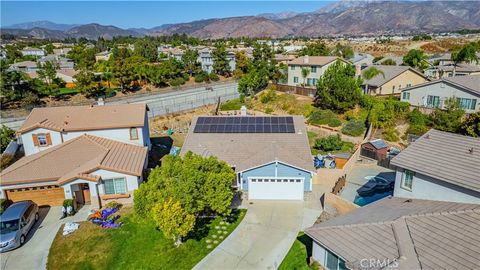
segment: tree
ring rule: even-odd
[[[396,66],[397,64],[393,59],[389,58],[381,62],[382,65],[387,65]]]
[[[325,72],[320,78],[317,84],[317,90],[315,100],[315,106],[324,109],[330,109],[339,112],[343,112],[355,106],[360,101],[361,95],[361,79],[355,78],[355,70],[349,65],[347,65],[340,61],[336,61],[335,63],[329,66]]]
[[[102,80],[106,81],[107,83],[107,87],[110,88],[111,88],[111,82],[114,77],[112,72],[111,72],[107,70],[108,71],[104,71],[101,76]]]
[[[239,77],[244,74],[247,73],[250,62],[247,56],[246,55],[245,51],[239,51],[235,54],[236,64],[236,69],[234,72],[237,77]]]
[[[154,220],[156,224],[162,231],[166,237],[174,240],[177,247],[179,246],[182,240],[181,238],[186,236],[194,228],[195,222],[195,216],[191,214],[184,210],[179,202],[170,198],[162,203],[157,203],[152,209],[152,215]]]
[[[317,42],[319,43],[307,44],[304,48],[299,51],[299,55],[302,56],[308,55],[309,56],[326,56],[330,55],[330,48],[322,42]]]
[[[44,49],[47,54],[52,54],[54,53],[53,48],[54,50],[54,47],[51,43],[47,43],[49,44],[46,44]]]
[[[138,39],[134,44],[134,54],[138,56],[140,56],[146,59],[147,61],[152,63],[157,61],[158,57],[158,54],[157,47],[153,40],[147,37],[142,39]]]
[[[182,60],[184,68],[185,73],[186,72],[192,77],[194,73],[196,73],[199,69],[199,65],[198,58],[199,56],[198,51],[189,49],[187,49],[182,56]]]
[[[15,131],[4,125],[2,125],[0,129],[0,142],[1,150],[2,154],[3,152],[11,141],[15,138]]]
[[[94,73],[84,68],[73,77],[76,79],[76,84],[78,88],[80,88],[81,92],[86,95],[89,96],[93,95],[97,93],[99,89],[98,85],[95,82],[95,77]]]
[[[422,50],[418,49],[411,49],[403,58],[403,63],[412,67],[422,70],[426,68],[428,64],[426,61],[427,57]]]
[[[475,137],[480,137],[480,112],[475,112],[477,113],[470,114],[470,115],[462,124],[460,128],[460,133],[470,136]]]
[[[230,68],[229,62],[227,58],[228,54],[226,50],[225,45],[222,43],[218,43],[215,48],[212,52],[213,64],[213,71],[218,74],[224,76],[229,76],[231,71]]]
[[[310,69],[305,67],[304,66],[301,70],[301,74],[303,79],[303,86],[304,88],[306,84],[306,80],[308,76],[310,73]]]
[[[348,47],[349,46],[342,45],[339,43],[337,43],[337,44],[333,50],[332,54],[342,58],[347,59],[351,58],[354,56],[354,52],[352,48]]]
[[[473,63],[473,62],[477,63],[479,62],[479,58],[476,54],[477,48],[477,46],[471,43],[469,43],[463,47],[458,51],[453,52],[451,55],[451,59],[454,64],[453,75],[455,77],[457,65],[462,62]]]
[[[43,64],[44,65],[38,64],[37,67],[37,74],[39,79],[45,84],[43,88],[44,92],[49,95],[51,99],[58,91],[59,86],[56,83],[56,71],[59,67],[57,62],[52,61],[48,61]]]
[[[445,101],[445,110],[438,108],[430,115],[431,120],[434,128],[440,130],[450,132],[456,132],[460,129],[462,122],[462,118],[464,115],[464,110],[460,109],[458,103],[454,97],[453,97]]]
[[[368,68],[364,70],[364,71],[362,74],[362,78],[367,81],[371,80],[372,79],[377,76],[382,75],[383,78],[385,78],[385,76],[384,72],[380,70],[373,66],[372,66]],[[365,85],[365,93],[368,93],[368,81]]]
[[[246,95],[254,95],[258,91],[264,89],[268,84],[269,80],[276,81],[281,78],[281,74],[278,68],[275,64],[273,57],[273,53],[270,47],[265,44],[255,44],[253,52],[253,59],[249,65],[247,69],[247,73],[240,79],[239,84],[239,93]]]

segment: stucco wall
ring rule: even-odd
[[[411,84],[411,86],[417,85],[428,81],[426,79],[418,74],[415,73],[410,70],[408,70],[381,86],[381,88],[377,89],[376,93],[380,95],[393,94],[400,94],[402,89],[406,88],[407,84]],[[395,88],[393,91],[393,86],[395,86]]]
[[[309,68],[309,70],[312,66],[316,66],[317,68],[315,73],[312,72],[306,77],[305,82],[306,83],[309,78],[312,79],[316,79],[318,80],[324,73],[328,67],[336,62],[337,61],[331,61],[333,62],[327,64],[323,66],[313,65],[289,65],[288,68],[288,85],[294,86],[303,84],[302,69],[303,68]],[[298,83],[294,83],[294,77],[298,77]],[[295,66],[294,70],[292,70],[292,66]]]
[[[304,187],[305,191],[311,191],[311,173],[293,167],[282,163],[271,163],[266,165],[246,171],[241,173],[241,179],[242,181],[241,186],[242,190],[248,190],[248,177],[299,177],[304,178]]]
[[[441,82],[436,83],[418,87],[410,90],[402,91],[410,93],[410,97],[408,100],[403,98],[403,93],[400,100],[408,102],[412,105],[421,107],[426,106],[427,98],[428,95],[440,97],[440,106],[442,109],[446,100],[451,97],[462,98],[477,99],[476,109],[474,110],[465,109],[466,112],[469,113],[480,111],[480,95],[474,95],[470,93],[461,90],[451,85]]]
[[[411,198],[432,200],[447,201],[465,203],[480,203],[480,193],[460,187],[459,186],[440,181],[428,176],[417,173],[414,174],[412,185],[412,192],[401,187],[401,184],[403,172],[403,168],[397,168],[394,192],[394,196],[397,197]]]
[[[325,262],[325,258],[326,250],[320,245],[317,242],[313,241],[312,248],[312,255],[313,259],[319,263],[324,267],[325,267],[326,263]]]
[[[25,153],[26,156],[37,153],[41,151],[45,150],[51,147],[62,143],[62,139],[60,133],[60,132],[50,130],[42,128],[38,128],[33,130],[32,130],[21,135],[21,140],[23,144]],[[38,146],[34,146],[32,134],[39,134],[43,133],[45,133],[43,134],[49,133],[52,141],[52,145],[50,146],[42,147]]]
[[[147,145],[143,138],[143,132],[141,127],[137,127],[138,140],[130,140],[130,128],[107,129],[101,130],[80,131],[70,132],[64,132],[63,135],[64,141],[66,141],[80,136],[84,134],[87,134],[110,139],[136,145],[145,146]]]

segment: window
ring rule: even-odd
[[[395,90],[395,86],[392,86],[392,92],[393,94]]]
[[[38,145],[41,146],[46,146],[48,145],[47,138],[46,134],[38,134],[37,137],[38,141]]]
[[[317,85],[318,79],[313,78],[315,79],[313,79],[313,84],[314,86]]]
[[[294,83],[298,83],[299,79],[299,78],[295,76],[294,78],[293,76],[293,81]]]
[[[311,66],[311,73],[316,73],[317,67],[315,66]]]
[[[130,140],[138,140],[138,132],[137,128],[132,127],[131,129],[130,127]]]
[[[438,108],[440,104],[440,97],[438,96],[432,96],[428,95],[427,98],[427,107],[431,107]]]
[[[307,81],[307,85],[309,86],[314,85],[313,80],[314,79],[308,78]]]
[[[411,87],[411,84],[407,84],[407,87]]]
[[[411,99],[410,98],[410,92],[403,92],[403,96],[402,99],[407,100]]]
[[[407,170],[405,170],[402,176],[401,188],[411,191],[412,189],[413,182],[414,172]]]
[[[104,188],[105,194],[120,194],[127,193],[126,183],[126,179],[124,177],[120,178],[104,179]]]
[[[328,250],[325,250],[325,256],[326,268],[330,270],[346,270],[345,261],[334,254]]]
[[[466,109],[475,110],[477,100],[476,99],[462,98],[457,98],[457,102],[460,108],[462,109]]]
[[[292,71],[295,70],[295,66],[291,66],[291,69]]]
[[[399,86],[399,89],[401,89],[401,83]]]

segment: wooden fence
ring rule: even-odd
[[[270,84],[269,87],[274,86],[275,86],[277,91],[283,92],[291,94],[304,95],[302,96],[314,97],[316,93],[316,89],[314,88],[308,88],[296,86],[292,86],[283,84]]]
[[[337,181],[334,186],[332,190],[332,193],[336,195],[340,193],[346,184],[346,174],[342,176],[337,180]]]

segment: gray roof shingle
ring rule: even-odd
[[[383,72],[384,76],[381,74],[372,78],[372,79],[368,80],[364,80],[364,84],[369,84],[367,85],[379,87],[396,77],[405,72],[409,70],[421,76],[426,78],[424,75],[418,72],[412,68],[408,66],[401,66],[379,65],[372,65],[367,68],[363,69],[362,72],[363,73],[370,67],[374,67]]]
[[[198,117],[194,118],[181,151],[182,156],[189,151],[204,156],[215,156],[220,159],[235,167],[236,171],[238,172],[275,161],[283,162],[308,171],[314,172],[313,164],[303,116],[292,116],[294,121],[295,133],[193,133]],[[227,116],[218,116],[221,117],[229,117]]]
[[[388,197],[346,214],[316,225],[306,230],[307,235],[345,260],[350,269],[380,269],[380,267],[362,265],[362,259],[374,259],[382,261],[389,260],[390,262],[397,260],[400,269],[476,269],[480,264],[480,205],[426,200],[411,200],[395,197]]]
[[[403,168],[443,181],[476,191],[480,191],[480,139],[431,129],[429,131],[392,159],[391,164]]]

